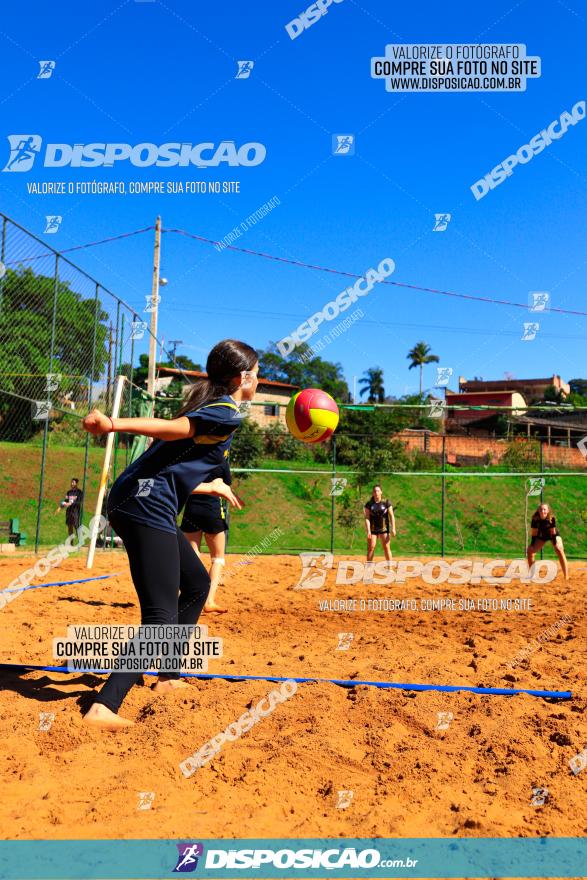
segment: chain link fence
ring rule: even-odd
[[[500,441],[478,438],[456,439],[438,432],[401,432],[395,438],[409,454],[397,469],[377,472],[377,461],[370,463],[369,473],[353,471],[331,442],[313,457],[300,443],[288,459],[265,451],[254,466],[238,455],[232,455],[236,489],[246,500],[246,509],[230,514],[229,551],[247,553],[259,546],[269,553],[294,553],[311,550],[364,554],[365,546],[364,508],[374,482],[382,483],[383,495],[395,505],[398,535],[391,546],[397,555],[464,555],[521,556],[525,551],[529,518],[542,498],[552,506],[570,557],[587,557],[587,463],[569,439],[568,449],[531,442],[518,462],[504,456]],[[24,549],[57,544],[67,536],[64,511],[58,505],[75,477],[83,491],[83,521],[87,523],[95,510],[104,455],[104,438],[93,438],[81,430],[80,420],[95,405],[107,413],[112,409],[116,376],[125,375],[120,415],[174,415],[182,399],[161,393],[154,402],[135,381],[140,358],[149,348],[148,314],[141,315],[74,263],[0,213],[0,524],[15,520]],[[109,484],[144,447],[145,439],[116,434]],[[369,436],[354,439],[369,451]],[[265,538],[275,534],[269,547]],[[249,418],[254,421],[255,403]]]
[[[115,378],[120,372],[127,376],[121,414],[131,415],[146,393],[132,384],[139,353],[148,350],[149,332],[145,318],[75,264],[4,215],[0,216],[0,522],[17,520],[23,546],[31,547],[57,543],[68,534],[59,504],[74,477],[83,489],[84,522],[93,514],[103,453],[100,443],[80,429],[80,420],[95,406],[109,412],[112,405]],[[129,460],[129,446],[121,448],[118,440],[114,462],[118,469]]]

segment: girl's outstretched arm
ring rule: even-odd
[[[209,482],[202,483],[193,489],[191,494],[210,494],[225,498],[231,504],[238,509],[243,509],[244,503],[232,490],[230,486],[225,483],[219,477]]]
[[[93,410],[82,421],[83,428],[91,434],[97,436],[115,431],[124,433],[135,434],[169,441],[193,437],[195,431],[195,425],[185,416],[170,420],[157,418],[117,418],[113,419],[97,410]]]

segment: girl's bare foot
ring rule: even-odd
[[[184,679],[172,679],[158,678],[157,682],[152,687],[152,692],[161,694],[168,693],[180,689],[188,688],[191,686]]]
[[[213,602],[210,602],[205,604],[203,611],[207,613],[227,613],[228,609]]]
[[[135,723],[128,719],[121,717],[102,704],[97,702],[92,705],[88,711],[83,717],[83,723],[89,726],[102,729],[116,731],[131,726]]]

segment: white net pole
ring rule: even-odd
[[[99,524],[106,487],[107,483],[115,437],[115,432],[110,432],[107,437],[105,452],[92,527],[91,535],[86,564],[86,569],[91,569],[93,565],[97,539],[99,531]],[[119,375],[117,379],[111,417],[116,419],[119,415],[125,379],[125,376]]]

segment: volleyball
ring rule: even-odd
[[[289,401],[286,412],[286,423],[291,434],[297,439],[307,443],[317,443],[327,439],[334,433],[339,421],[339,409],[333,398],[327,393],[319,389],[305,389],[295,394]]]

